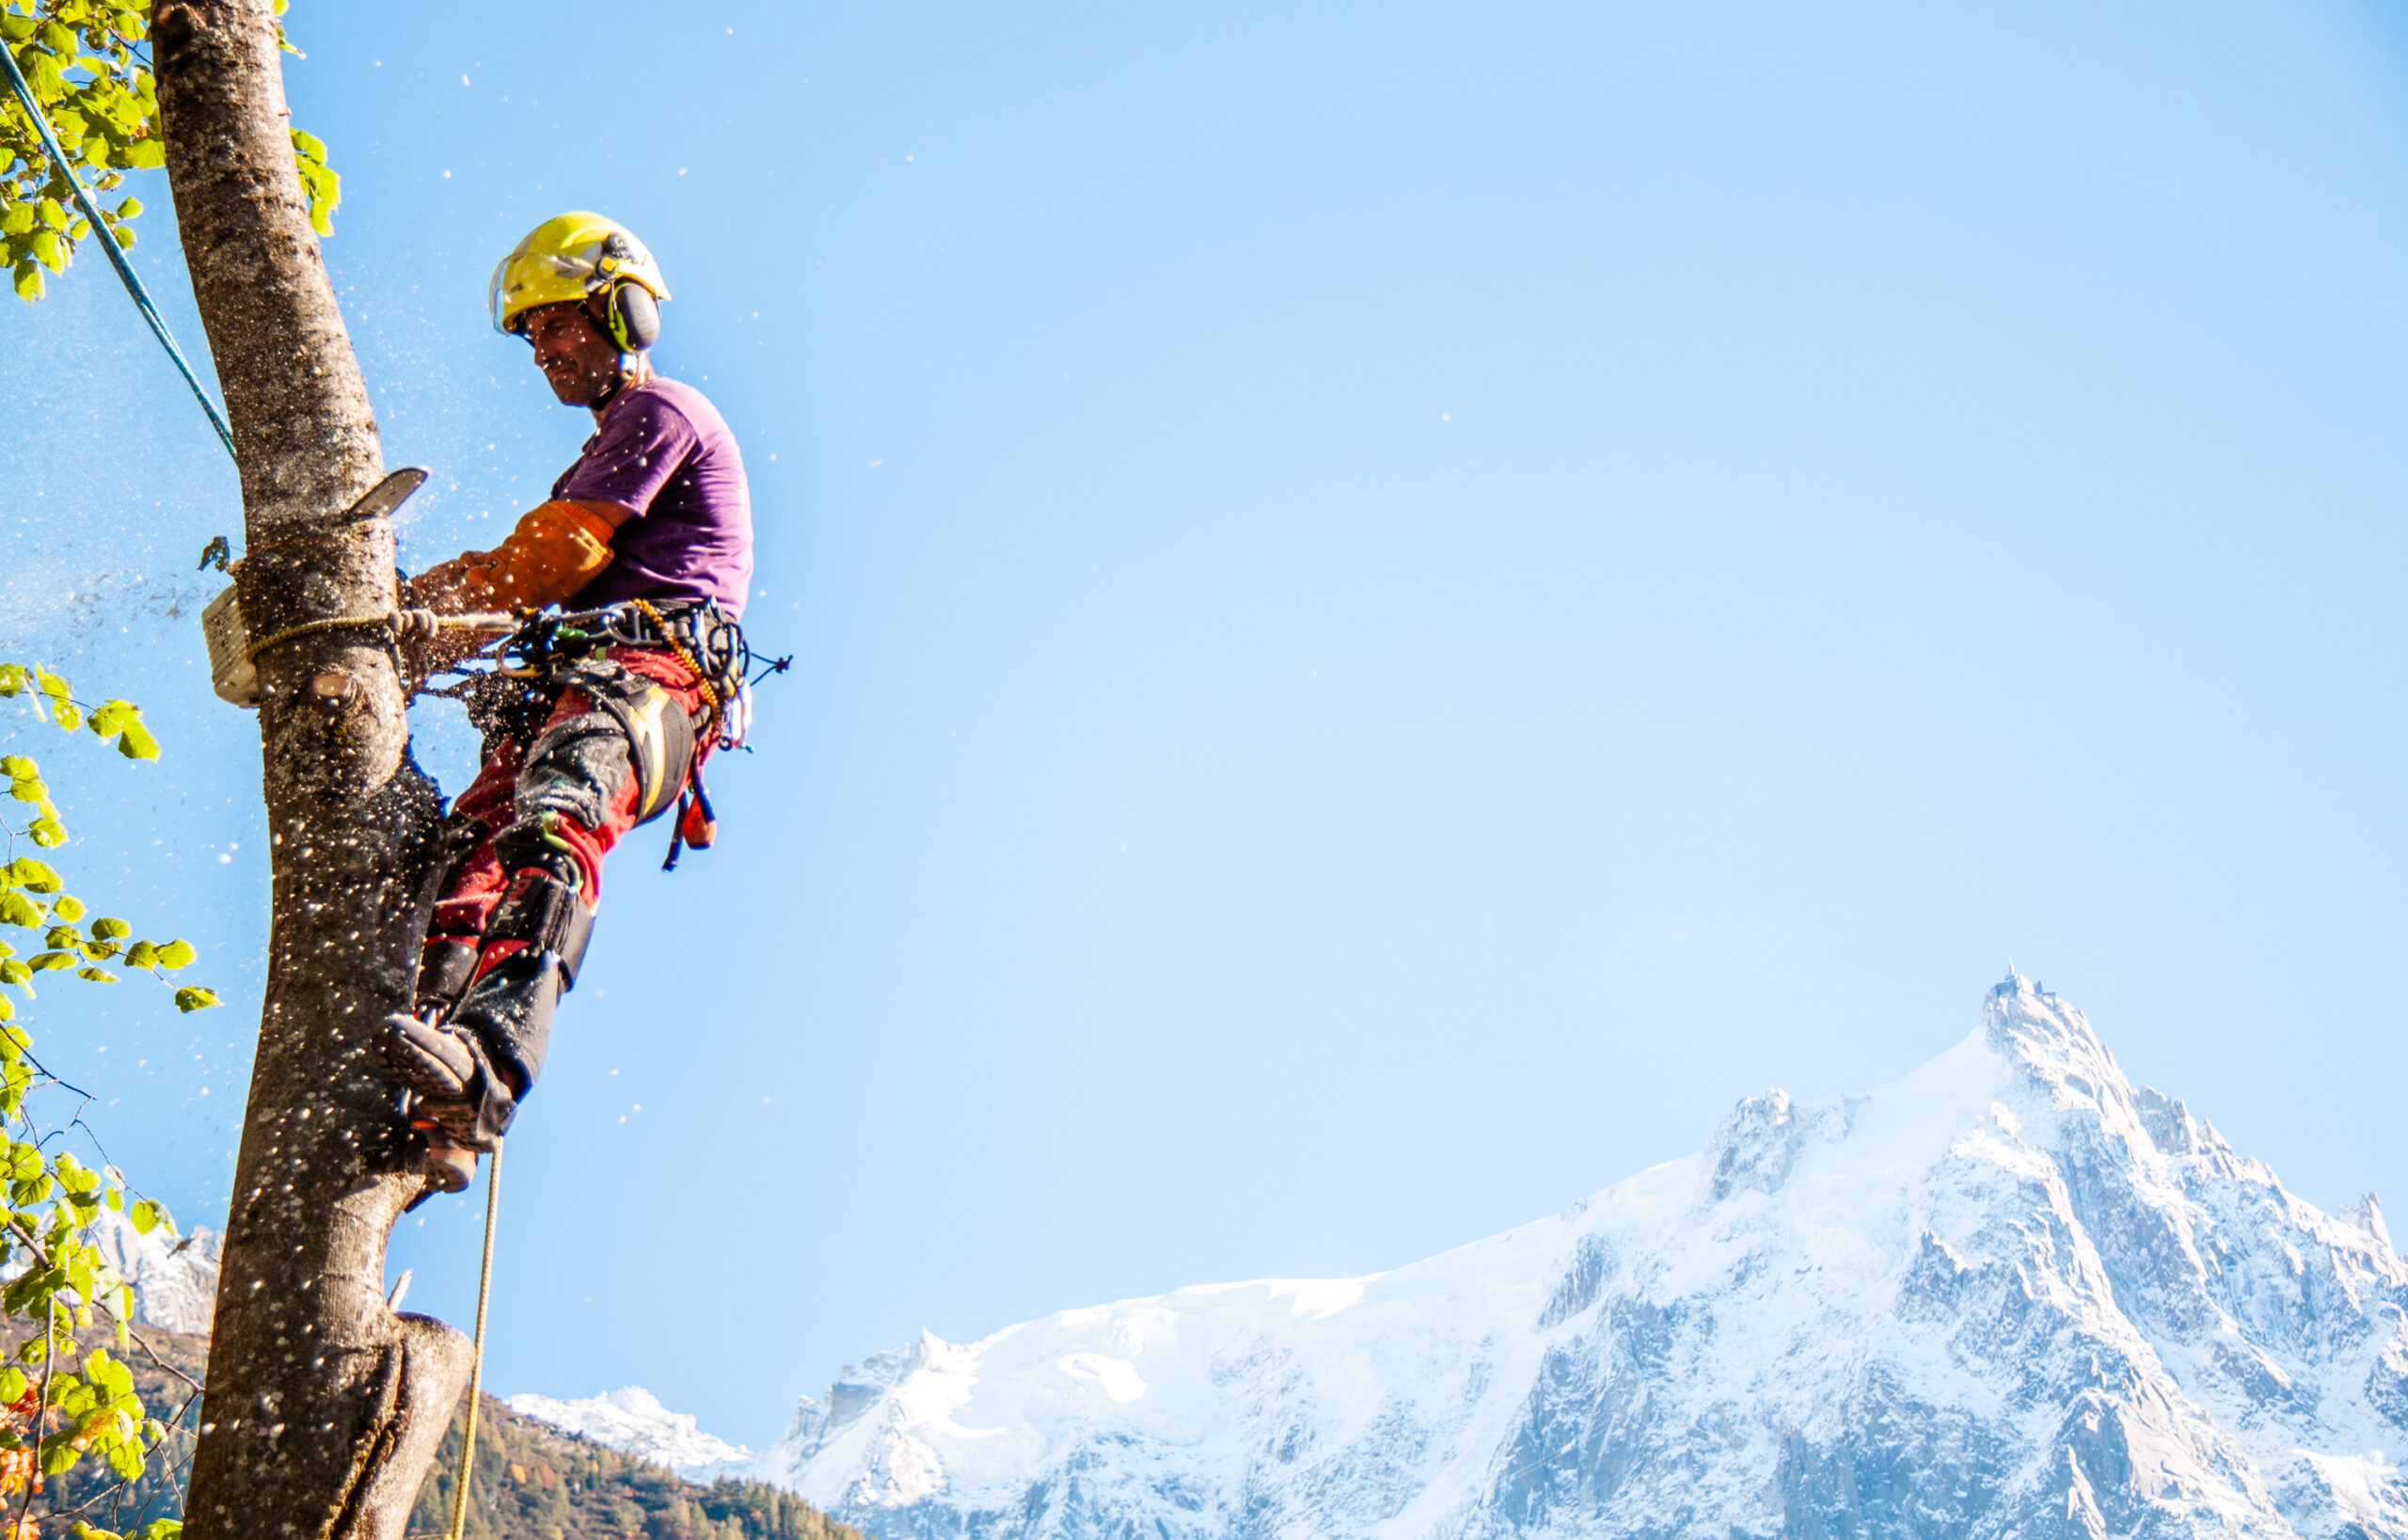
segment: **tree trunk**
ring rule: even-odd
[[[382,1287],[388,1230],[419,1183],[390,1093],[365,1054],[368,1034],[388,1011],[407,1006],[439,801],[407,755],[404,687],[380,630],[357,626],[280,642],[257,659],[266,693],[261,715],[274,886],[269,976],[232,1195],[186,1522],[191,1540],[268,1536],[397,1538],[468,1373],[467,1342],[442,1323],[388,1310]],[[151,37],[167,167],[184,251],[236,437],[249,552],[239,572],[241,609],[256,638],[315,619],[387,614],[395,604],[393,537],[386,518],[345,523],[341,513],[383,474],[376,429],[295,170],[270,0],[155,0]]]

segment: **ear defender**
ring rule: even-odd
[[[660,315],[657,302],[649,291],[634,281],[623,281],[613,286],[608,307],[608,330],[624,352],[647,352],[657,341],[660,332]]]
[[[617,275],[637,259],[628,238],[615,230],[604,237],[595,275],[609,283],[600,320],[604,329],[623,352],[639,353],[649,350],[658,339],[660,323],[657,299],[640,282]]]

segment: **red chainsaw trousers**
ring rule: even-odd
[[[497,852],[495,835],[512,825],[549,816],[549,833],[567,845],[580,874],[580,895],[590,910],[600,902],[604,857],[634,825],[643,793],[632,748],[616,719],[598,707],[585,691],[568,687],[540,720],[531,713],[526,731],[488,730],[480,772],[453,804],[452,816],[483,825],[479,842],[450,876],[427,929],[429,941],[479,938],[513,876]],[[670,651],[659,648],[619,647],[609,652],[610,663],[658,684],[700,724],[710,722],[710,700],[701,681]],[[711,747],[699,725],[693,761],[698,767]]]

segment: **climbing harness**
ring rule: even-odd
[[[675,803],[672,840],[662,869],[674,870],[686,848],[707,849],[716,839],[716,822],[697,753],[680,754],[656,740],[656,726],[634,700],[619,700],[586,663],[618,646],[668,650],[697,681],[711,710],[693,748],[741,749],[750,727],[752,683],[790,668],[791,656],[765,659],[752,653],[738,624],[708,599],[654,600],[637,598],[600,609],[531,617],[491,653],[492,672],[472,674],[462,684],[429,693],[456,695],[495,688],[487,680],[501,679],[582,688],[626,729],[644,792],[644,821],[666,807],[671,786],[657,786],[654,762],[683,757],[687,768],[673,786]]]
[[[73,198],[142,315],[203,408],[229,454],[239,461],[229,423],[202,387],[119,245],[89,193],[73,171],[49,122],[8,48],[0,45],[0,66],[5,66],[11,88],[32,122],[59,177],[68,183]]]
[[[645,822],[668,806],[654,796],[664,791],[675,797],[672,842],[662,869],[674,870],[685,848],[706,849],[715,841],[716,822],[699,761],[703,755],[668,741],[682,724],[655,721],[651,703],[620,697],[591,664],[617,647],[668,650],[695,678],[710,707],[708,720],[695,727],[693,748],[742,749],[750,729],[752,684],[791,668],[793,657],[762,658],[752,650],[739,626],[710,599],[635,599],[594,610],[526,617],[506,639],[445,671],[466,675],[452,685],[420,691],[468,703],[473,720],[532,708],[545,687],[557,685],[584,690],[626,730],[643,793]],[[657,787],[656,764],[682,758],[688,763],[679,780]],[[472,670],[462,665],[474,661],[490,663],[490,669]]]
[[[522,677],[547,676],[562,665],[622,646],[668,650],[696,676],[711,705],[720,747],[741,747],[742,700],[750,692],[747,675],[757,663],[768,662],[768,672],[782,672],[789,659],[760,660],[751,650],[738,625],[708,599],[652,600],[638,598],[596,610],[529,617],[497,650],[504,675]]]
[[[491,1278],[495,1249],[502,1140],[497,1136],[490,1157],[483,1244],[473,1335],[473,1357],[461,1459],[456,1474],[453,1509],[447,1540],[463,1540],[473,1466]]]

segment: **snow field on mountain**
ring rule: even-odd
[[[2298,1199],[2172,1099],[2131,1086],[2078,1011],[2018,977],[1989,993],[1981,1030],[1919,1070],[1867,1095],[1800,1106],[1777,1090],[1740,1102],[1700,1154],[1645,1170],[1558,1215],[1398,1270],[1355,1279],[1223,1284],[1056,1314],[959,1345],[933,1338],[858,1365],[747,1469],[877,1532],[960,1540],[1084,1540],[1145,1532],[1166,1540],[1835,1534],[2298,1536],[2408,1540],[2408,1276],[2372,1199],[2331,1216]]]
[[[669,1411],[651,1392],[640,1387],[629,1387],[589,1398],[566,1400],[533,1394],[515,1394],[503,1400],[510,1410],[619,1451],[664,1465],[689,1480],[706,1481],[751,1458],[752,1452],[700,1431],[694,1416]]]

